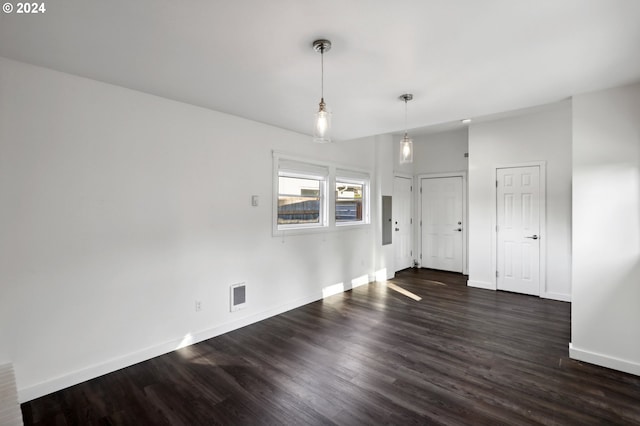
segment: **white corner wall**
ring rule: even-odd
[[[570,347],[571,357],[607,367],[640,375],[640,268],[640,84],[577,96],[573,100],[573,262],[572,339]]]
[[[39,396],[250,323],[321,298],[323,289],[339,283],[346,288],[368,281],[380,264],[372,226],[319,234],[272,238],[272,149],[371,171],[375,180],[376,151],[370,140],[324,145],[312,144],[309,137],[244,119],[78,77],[0,58],[0,316],[1,358],[14,363],[20,397],[23,402]],[[247,309],[229,313],[229,285],[240,282],[247,282]],[[251,207],[251,195],[259,195],[259,207]],[[202,311],[195,312],[195,300],[202,301]],[[375,208],[371,220],[379,221]]]
[[[376,183],[378,198],[374,200],[377,204],[377,213],[380,220],[374,224],[374,230],[376,241],[376,273],[375,277],[377,281],[381,281],[395,277],[395,264],[394,247],[393,243],[382,246],[382,196],[393,196],[394,166],[396,163],[389,161],[393,156],[394,143],[393,138],[389,133],[384,135],[379,135],[368,138],[374,143],[377,174],[376,175]]]
[[[493,224],[495,212],[495,167],[541,161],[546,162],[546,208],[546,230],[541,231],[546,247],[546,288],[541,289],[541,297],[567,301],[571,299],[571,102],[563,101],[522,115],[486,122],[472,124],[469,129],[469,205],[469,286],[491,289],[496,289],[494,256],[495,248],[491,245],[495,229]]]
[[[438,133],[423,135],[414,137],[414,158],[413,169],[416,176],[429,173],[442,173],[460,171],[466,171],[468,168],[468,159],[464,155],[468,150],[468,128],[465,126],[459,129]]]

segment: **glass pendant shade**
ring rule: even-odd
[[[331,138],[330,134],[331,128],[331,113],[327,111],[326,106],[323,98],[319,105],[319,109],[315,116],[314,130],[314,134],[313,141],[319,143],[327,143],[331,142]]]
[[[405,130],[404,137],[400,141],[399,148],[399,164],[413,163],[413,146],[412,139],[408,135],[408,130]],[[413,99],[413,94],[402,94],[399,98],[404,101],[405,105],[405,129],[407,129],[407,102]]]
[[[413,147],[412,140],[406,132],[404,136],[400,143],[399,162],[400,164],[411,163],[413,162]]]

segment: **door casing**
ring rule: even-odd
[[[412,177],[398,174],[394,175],[394,199],[392,205],[392,217],[394,222],[392,225],[393,232],[392,230],[394,249],[394,271],[398,271],[413,266],[414,258],[413,254],[414,250],[414,233],[413,231],[414,227],[413,223],[414,211],[414,203],[413,192],[414,182]],[[411,188],[408,198],[409,204],[408,209],[409,223],[397,225],[396,222],[398,213],[397,206],[399,206],[400,200],[395,188],[396,179],[401,179],[406,180],[405,184],[408,183]],[[410,260],[408,260],[404,265],[397,265],[398,253],[402,249],[398,246],[399,242],[396,237],[397,235],[395,229],[399,226],[408,226],[407,235],[409,239]]]
[[[539,297],[547,298],[546,285],[546,206],[546,161],[537,161],[535,162],[530,162],[506,164],[501,164],[494,166],[493,171],[492,197],[493,201],[492,218],[492,236],[491,249],[493,271],[498,271],[498,258],[497,253],[498,249],[497,238],[497,208],[498,202],[497,198],[498,194],[497,188],[495,182],[497,182],[499,169],[538,166],[540,171],[539,180],[540,195],[539,203],[540,215],[539,219],[540,223],[539,264],[540,271],[539,275],[540,293]],[[497,290],[497,278],[495,272],[492,277],[493,288]]]
[[[435,178],[458,177],[462,177],[462,213],[463,217],[462,232],[462,273],[468,276],[468,261],[467,257],[468,247],[468,232],[467,228],[468,224],[467,197],[467,171],[460,171],[458,172],[435,173],[421,174],[417,176],[417,187],[420,188],[421,179]],[[415,204],[418,210],[416,217],[419,218],[416,222],[417,226],[414,227],[416,231],[414,239],[416,242],[416,253],[423,253],[421,233],[422,234],[420,222],[423,218],[421,194],[420,189],[414,191],[415,197]],[[417,259],[421,267],[422,265],[421,259]]]

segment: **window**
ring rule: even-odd
[[[337,169],[335,180],[335,217],[336,225],[358,224],[369,223],[368,188],[369,182],[368,175],[359,172]]]
[[[331,165],[314,163],[282,156],[274,151],[274,235],[279,235],[281,231],[296,230],[303,232],[315,232],[343,226],[369,224],[369,173],[339,169]],[[330,209],[334,209],[334,214],[329,214]],[[334,190],[329,192],[329,184]]]
[[[336,222],[361,222],[363,219],[363,184],[343,182],[336,181],[336,197],[335,216]]]
[[[277,211],[276,230],[321,227],[327,226],[326,213],[327,209],[326,188],[329,172],[328,167],[305,163],[286,159],[277,158]]]
[[[321,223],[321,185],[322,181],[318,179],[288,176],[287,175],[278,177],[278,186],[279,190],[278,199],[278,210],[277,221],[278,225],[292,225],[313,224],[317,225]]]

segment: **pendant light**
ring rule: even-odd
[[[314,142],[321,143],[326,143],[331,142],[330,132],[331,130],[331,114],[327,109],[324,99],[324,95],[323,91],[324,87],[324,53],[331,49],[331,43],[329,40],[321,39],[313,42],[313,49],[321,54],[321,98],[318,111],[315,115],[314,132]]]
[[[413,161],[413,146],[412,139],[408,136],[407,121],[407,102],[413,99],[413,94],[402,94],[399,98],[405,102],[405,131],[404,136],[400,142],[399,149],[399,164],[412,163]]]

